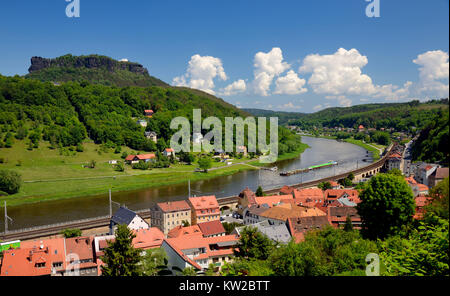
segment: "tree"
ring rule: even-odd
[[[259,197],[264,196],[263,190],[261,186],[259,186],[256,191],[255,193],[257,197]]]
[[[249,226],[251,227],[246,227],[241,231],[241,235],[235,250],[234,251],[236,257],[249,258],[260,260],[266,260],[274,248],[274,244],[267,236],[262,233],[256,228]]]
[[[191,225],[190,224],[187,220],[183,220],[182,223],[183,227],[187,227]]]
[[[353,231],[353,226],[352,221],[350,216],[347,216],[346,218],[346,222],[344,226],[344,231],[348,232],[349,231]]]
[[[401,172],[402,171],[396,168],[393,169],[387,172],[388,174],[393,175],[399,176],[403,176],[403,173]]]
[[[411,223],[415,210],[415,202],[412,191],[408,184],[402,177],[388,174],[379,174],[371,178],[371,179],[360,196],[361,200],[357,207],[358,212],[362,220],[362,226],[364,234],[373,239],[378,238],[384,238],[392,234]]]
[[[449,276],[449,221],[436,217],[435,222],[431,224],[424,222],[420,222],[419,226],[410,233],[406,238],[398,235],[391,237],[380,243],[380,259],[386,267],[386,271],[380,275],[407,276]]]
[[[105,255],[100,258],[106,264],[102,268],[102,276],[136,276],[140,275],[141,267],[138,265],[141,260],[140,250],[134,248],[132,244],[133,239],[136,237],[126,225],[120,223],[116,230],[114,242],[108,242],[108,247],[104,250]]]
[[[443,219],[449,219],[449,177],[447,177],[436,185],[436,186],[431,189],[429,194],[432,200],[429,205],[425,206],[425,217],[426,221],[432,215],[439,217]]]
[[[14,171],[8,170],[0,170],[0,190],[9,194],[14,194],[18,192],[19,192],[22,182],[21,175],[18,173]]]
[[[115,165],[114,166],[114,170],[119,172],[123,172],[125,170],[123,162],[119,162]]]
[[[198,162],[199,168],[206,172],[212,167],[212,163],[211,158],[207,157],[203,157],[198,160]]]
[[[236,222],[227,223],[229,222],[223,222],[222,224],[224,228],[227,235],[232,234],[230,233],[234,231],[233,230],[237,227],[243,226],[244,225]]]
[[[154,249],[149,249],[145,251],[145,255],[142,256],[141,265],[142,270],[142,274],[148,276],[152,276],[161,275],[169,272],[167,266],[168,261],[166,251],[162,248],[158,248]]]
[[[65,238],[69,238],[78,237],[82,235],[82,231],[79,229],[66,229],[61,232]]]
[[[194,269],[196,268],[190,267],[185,267],[187,268],[183,269],[182,274],[184,276],[196,276],[197,274],[196,270]]]
[[[320,189],[324,190],[331,189],[332,187],[331,183],[327,181],[328,182],[323,182],[317,185],[319,186],[316,186]]]

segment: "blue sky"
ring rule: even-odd
[[[386,102],[448,97],[449,0],[380,0],[380,18],[368,18],[365,13],[368,3],[364,0],[310,0],[248,1],[190,0],[144,1],[80,0],[80,18],[68,18],[64,12],[68,3],[64,0],[22,1],[2,1],[0,5],[0,73],[4,75],[26,74],[32,56],[55,57],[70,53],[76,55],[97,53],[119,59],[125,58],[143,64],[151,74],[171,84],[187,85],[213,93],[233,104],[244,107],[303,112],[311,112],[331,106],[346,106],[372,102]]]

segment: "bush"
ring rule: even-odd
[[[0,170],[0,190],[9,194],[13,194],[18,193],[22,183],[21,175],[18,173],[14,171],[8,170]]]

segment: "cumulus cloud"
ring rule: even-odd
[[[212,89],[215,87],[214,80],[217,77],[223,80],[227,80],[227,76],[225,72],[220,59],[215,57],[209,56],[201,56],[197,54],[192,56],[188,64],[187,72],[181,76],[173,78],[173,84],[176,86],[185,86],[201,90],[207,92],[211,94],[215,94],[215,91]]]
[[[362,55],[355,49],[347,50],[343,48],[339,48],[334,54],[328,55],[311,54],[304,59],[303,64],[299,69],[299,73],[313,73],[309,79],[308,83],[316,93],[324,93],[336,95],[350,94],[353,95],[369,95],[375,93],[375,88],[370,77],[362,73],[361,69],[368,63],[367,57]]]
[[[244,80],[240,79],[230,84],[221,90],[221,95],[225,96],[229,96],[244,92],[245,92],[247,88],[246,83]]]
[[[276,88],[274,92],[274,94],[283,94],[290,95],[301,94],[307,92],[307,89],[302,87],[305,85],[306,81],[305,79],[302,79],[298,77],[297,73],[296,73],[292,70],[291,70],[287,72],[286,76],[280,77],[276,80]]]
[[[275,76],[278,76],[290,68],[290,65],[286,62],[283,61],[283,57],[281,49],[277,47],[271,49],[271,51],[267,53],[261,52],[256,53],[254,60],[254,76],[255,78],[252,85],[254,92],[259,95],[264,96],[268,96],[269,94],[270,86]]]
[[[339,102],[340,106],[346,107],[350,107],[352,104],[352,100],[351,100],[345,96],[341,95],[339,96],[325,96],[326,99],[331,100],[337,100]]]
[[[376,92],[377,93],[372,96],[377,98],[379,97],[383,98],[387,101],[396,101],[408,98],[411,93],[411,88],[413,84],[411,81],[406,81],[408,82],[404,83],[403,87],[400,87],[396,85],[389,84],[380,86],[376,86]]]
[[[449,89],[449,85],[448,81],[449,77],[449,56],[446,52],[440,50],[428,51],[420,55],[412,61],[419,66],[419,81],[417,87],[417,91],[420,93],[432,93],[437,95],[442,96],[448,95]],[[446,82],[442,82],[442,80],[447,80]]]

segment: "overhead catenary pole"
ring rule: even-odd
[[[8,225],[7,216],[8,218],[7,214],[6,201],[4,201],[4,205],[5,209],[4,212],[5,210],[5,235],[8,231]]]
[[[6,201],[4,201],[5,213],[5,235],[8,231],[8,221],[9,219],[12,223],[13,220],[9,217],[8,218],[7,212]]]
[[[112,206],[111,193],[111,189],[109,189],[109,213],[110,215],[108,216],[112,217]]]
[[[191,195],[190,180],[189,178],[188,183],[188,196],[190,199]]]

